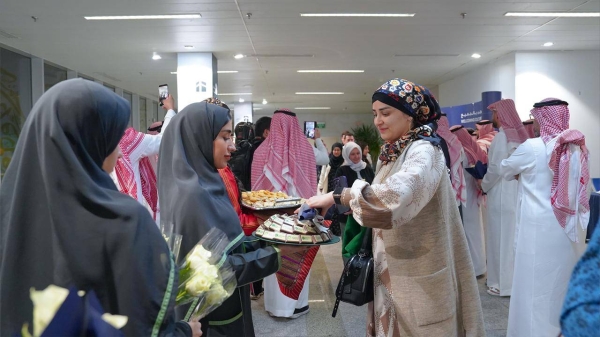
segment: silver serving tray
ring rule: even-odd
[[[336,236],[332,236],[331,240],[327,242],[317,243],[310,243],[312,244],[304,243],[300,243],[284,242],[275,240],[267,239],[255,235],[255,232],[252,232],[252,237],[256,238],[256,239],[280,245],[284,245],[305,246],[321,246],[335,244],[339,242],[340,242],[340,237]]]
[[[300,207],[302,205],[301,200],[300,198],[295,198],[293,199],[286,199],[275,201],[275,205],[274,206],[266,207],[256,207],[251,205],[245,204],[243,201],[241,204],[242,206],[251,210],[259,211],[262,210],[271,210],[284,209]],[[276,205],[279,203],[281,205]]]

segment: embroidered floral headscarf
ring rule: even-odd
[[[431,92],[427,88],[404,79],[396,78],[384,83],[380,88],[376,90],[372,97],[372,102],[379,101],[395,108],[410,116],[414,119],[416,127],[398,140],[392,143],[387,143],[382,146],[380,159],[384,165],[390,162],[394,162],[402,153],[414,140],[421,139],[429,141],[435,145],[439,145],[440,139],[435,133],[437,126],[436,122],[441,116],[441,110],[437,101]]]

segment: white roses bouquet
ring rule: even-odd
[[[195,308],[192,317],[198,319],[203,317],[222,304],[233,292],[237,285],[235,274],[226,260],[226,253],[225,249],[228,245],[229,241],[224,233],[216,228],[212,228],[207,234],[188,254],[180,265],[179,276],[179,287],[176,299],[176,304],[181,305],[193,302],[192,304]]]

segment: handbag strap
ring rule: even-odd
[[[349,267],[352,261],[355,257],[354,255],[346,264],[343,271],[340,281],[336,290],[336,300],[334,306],[333,312],[332,313],[332,317],[335,317],[338,310],[340,301],[342,296],[343,289],[345,282],[344,283],[346,274],[349,272]]]
[[[366,252],[372,253],[372,228],[368,227],[364,234],[362,243],[360,251],[364,252],[362,253],[368,253]]]

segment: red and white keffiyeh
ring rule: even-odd
[[[121,192],[130,196],[137,200],[137,186],[132,163],[130,157],[131,153],[140,145],[145,135],[131,127],[125,130],[125,134],[118,143],[122,153],[122,157],[118,159],[115,171]],[[158,203],[157,182],[156,175],[148,158],[142,158],[139,162],[139,167],[142,195],[152,210],[154,219],[156,219],[156,214],[158,210]]]
[[[457,136],[452,133],[449,128],[449,123],[446,116],[442,116],[437,122],[438,126],[436,133],[442,138],[444,139],[448,147],[450,159],[451,174],[450,175],[452,186],[456,194],[457,200],[464,202],[466,201],[464,171],[463,169],[453,170],[457,162],[461,160],[461,155],[462,145],[458,139]]]
[[[488,109],[492,110],[496,110],[503,130],[507,137],[508,143],[520,144],[529,138],[516,109],[514,101],[511,99],[503,99],[488,106]]]
[[[252,166],[252,190],[260,190],[281,191],[285,193],[304,198],[309,198],[316,195],[317,184],[315,156],[312,147],[306,138],[299,124],[297,117],[290,111],[286,109],[280,109],[274,113],[271,123],[269,137],[255,150]]]
[[[487,153],[483,150],[481,148],[464,127],[457,126],[453,126],[451,129],[452,133],[455,134],[462,145],[469,163],[469,166],[473,167],[478,161],[487,165],[488,159]],[[477,200],[479,205],[484,205],[486,202],[486,197],[480,189],[477,189],[476,193],[477,195]]]
[[[477,161],[481,161],[483,164],[487,164],[487,155],[479,146],[464,127],[453,126],[451,130],[454,135],[455,135],[462,145],[468,160],[470,166],[474,166],[477,162]]]
[[[477,124],[476,127],[478,131],[478,139],[477,141],[479,145],[483,144],[486,152],[489,150],[489,146],[490,146],[493,139],[497,133],[498,132],[494,130],[492,122],[487,124]],[[479,123],[485,122],[489,122],[486,120],[483,120]]]
[[[530,119],[525,121],[524,120],[523,124],[527,133],[530,139],[531,138],[536,138],[535,133],[534,125],[533,123],[533,119]]]
[[[551,189],[551,202],[554,213],[559,223],[569,238],[574,242],[578,242],[577,229],[578,221],[584,230],[587,226],[587,220],[590,211],[589,206],[588,185],[590,177],[588,160],[589,152],[585,144],[585,137],[579,130],[569,129],[569,122],[570,114],[567,105],[551,105],[532,109],[531,112],[540,125],[540,136],[546,145],[556,139],[554,146],[546,149],[549,154],[548,165],[554,174]],[[554,98],[548,98],[541,102],[558,101]]]

